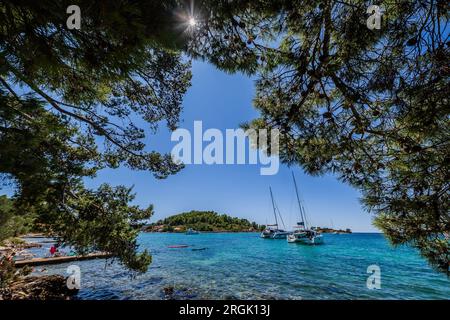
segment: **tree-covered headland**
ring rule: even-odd
[[[150,232],[184,232],[189,229],[206,232],[254,232],[259,231],[265,227],[259,225],[254,222],[250,222],[246,219],[242,219],[223,214],[219,214],[213,211],[193,211],[177,214],[158,221],[152,224],[144,226],[143,230]]]

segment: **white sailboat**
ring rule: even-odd
[[[269,187],[271,198],[273,209],[275,220],[275,224],[269,225],[267,225],[265,230],[263,231],[262,232],[260,236],[263,238],[270,239],[286,239],[289,234],[291,234],[292,233],[278,228],[277,208],[275,204],[272,191],[270,187]],[[278,209],[278,216],[279,214],[281,221],[282,219],[281,214],[280,214]],[[282,222],[284,226],[284,222],[282,221]]]
[[[187,235],[198,235],[199,233],[199,232],[191,228],[190,228],[184,233]]]
[[[310,229],[299,229],[297,230],[296,230],[290,235],[287,238],[288,243],[297,243],[309,245],[313,245],[322,244],[324,243],[323,236],[314,230]]]
[[[312,228],[308,228],[307,220],[306,215],[306,211],[301,203],[300,198],[298,193],[298,189],[294,174],[292,173],[293,180],[299,207],[301,221],[297,223],[296,230],[291,234],[287,236],[288,243],[297,243],[311,245],[322,244],[324,243],[323,236]]]

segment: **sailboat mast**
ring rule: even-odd
[[[271,187],[269,187],[271,198],[273,209],[274,214],[275,218],[275,220],[277,228],[278,228],[277,216],[276,209],[273,196]]]
[[[305,224],[305,229],[307,225],[308,226],[309,226],[308,219],[307,219],[305,207],[302,205],[302,208],[304,216]]]
[[[301,218],[305,229],[306,227],[306,223],[305,218],[306,218],[304,213],[303,210],[299,196],[298,189],[294,174],[292,171],[292,175],[294,183],[296,194],[297,199],[299,207]]]
[[[282,224],[284,229],[286,229],[286,227],[280,211],[278,206],[275,204],[277,212]]]

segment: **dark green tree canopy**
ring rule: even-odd
[[[383,1],[384,11],[381,30],[370,30],[366,25],[367,9],[373,2],[355,0],[243,1],[222,1],[209,4],[212,14],[206,15],[189,48],[194,56],[207,59],[228,72],[240,70],[258,76],[254,104],[262,116],[245,126],[256,128],[278,128],[281,132],[281,159],[288,164],[300,164],[310,175],[330,172],[361,190],[365,207],[376,215],[375,222],[394,244],[412,243],[438,269],[449,272],[450,250],[449,177],[449,61],[449,5],[447,1]]]
[[[14,184],[16,191],[13,203],[15,213],[30,212],[36,213],[36,222],[45,225],[50,233],[59,235],[62,243],[73,246],[79,251],[102,250],[111,252],[132,270],[145,271],[151,259],[147,252],[137,253],[136,237],[142,220],[150,217],[153,212],[152,206],[143,210],[129,204],[134,199],[130,189],[120,186],[114,188],[104,184],[97,191],[84,188],[83,180],[94,176],[99,169],[124,165],[132,169],[151,171],[158,178],[165,178],[181,169],[181,165],[173,163],[170,156],[146,150],[146,130],[152,132],[164,121],[171,130],[177,126],[183,96],[190,84],[190,62],[182,56],[180,50],[186,43],[187,35],[174,12],[183,9],[183,4],[176,1],[113,1],[94,3],[90,1],[76,1],[81,9],[81,30],[68,30],[66,8],[74,2],[67,1],[2,1],[0,5],[0,173],[4,182]]]
[[[109,166],[115,167],[122,163],[134,168],[153,171],[157,177],[164,177],[177,171],[181,168],[171,162],[170,157],[144,151],[144,128],[138,127],[133,119],[139,117],[146,121],[152,130],[156,130],[158,123],[165,120],[171,130],[177,126],[182,98],[190,83],[190,64],[184,61],[175,49],[183,44],[184,36],[176,30],[173,11],[178,3],[174,1],[142,1],[138,2],[116,1],[94,5],[89,0],[77,3],[82,9],[82,26],[80,30],[69,30],[66,26],[66,9],[71,3],[67,1],[44,1],[39,3],[31,1],[4,1],[0,10],[0,73],[2,86],[11,94],[18,95],[17,86],[23,91],[43,100],[57,113],[82,127],[91,138],[95,136],[102,138],[104,153],[109,155]]]

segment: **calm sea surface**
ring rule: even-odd
[[[117,263],[105,264],[105,260],[82,261],[76,263],[81,269],[81,288],[78,297],[82,299],[165,299],[164,288],[174,287],[172,298],[181,299],[450,299],[450,281],[446,276],[433,271],[413,249],[402,247],[395,249],[389,246],[382,234],[357,234],[341,235],[325,234],[325,245],[312,247],[286,243],[286,240],[273,240],[261,239],[257,233],[215,233],[195,235],[142,233],[138,239],[142,249],[147,248],[152,252],[153,262],[147,273],[134,277]],[[381,290],[368,290],[366,284],[368,275],[367,267],[374,264],[381,268]],[[68,264],[48,266],[44,272],[65,274]],[[170,245],[189,245],[185,248],[171,249]],[[45,243],[40,253],[47,251],[50,244]],[[43,267],[36,267],[38,274]]]

